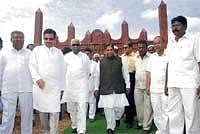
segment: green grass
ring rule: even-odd
[[[100,115],[97,115],[96,117],[96,121],[91,123],[91,122],[88,121],[90,120],[87,120],[87,129],[86,134],[106,134],[106,124],[105,117]],[[126,125],[123,120],[125,119],[122,118],[121,120],[120,127],[115,129],[115,134],[143,134],[143,132],[144,131],[135,129],[136,127],[136,122],[135,120],[133,128],[129,129],[126,128]],[[64,134],[71,134],[71,128],[69,125],[69,127],[65,129]],[[151,132],[153,134],[155,133],[155,128],[154,126]]]

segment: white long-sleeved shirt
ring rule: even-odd
[[[3,93],[18,92],[32,92],[32,88],[33,80],[32,82],[30,71],[28,66],[30,54],[32,52],[26,49],[22,49],[18,51],[16,49],[12,48],[9,49],[3,49],[0,55],[0,85]]]
[[[58,49],[54,47],[49,48],[44,45],[40,46],[37,46],[32,52],[30,59],[29,66],[34,83],[36,83],[37,80],[42,79],[45,81],[45,86],[49,89],[53,89],[60,90],[65,88],[65,80],[64,61],[64,57],[61,51]]]
[[[89,92],[89,82],[90,66],[90,62],[89,58],[85,53],[81,52],[77,53],[79,54],[74,54],[72,51],[64,56],[66,73],[66,88],[63,95],[62,102],[88,102]]]
[[[168,61],[168,87],[188,88],[197,88],[199,85],[199,73],[198,62],[200,62],[200,36],[190,35],[186,34],[181,38],[180,38],[178,42],[174,41],[176,40],[174,39],[169,40],[166,52],[167,57]]]

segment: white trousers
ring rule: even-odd
[[[152,108],[150,100],[150,96],[147,95],[145,91],[145,89],[137,89],[136,87],[134,94],[134,96],[136,108],[138,123],[139,126],[143,126],[144,131],[145,130],[149,130],[151,126],[153,117],[152,113],[153,114]]]
[[[107,129],[111,129],[114,130],[116,126],[116,120],[120,120],[124,112],[124,107],[116,107],[114,108],[104,108],[104,111],[106,119],[107,125]]]
[[[81,133],[85,133],[86,129],[86,117],[87,107],[87,103],[85,102],[81,103],[77,102],[67,102],[67,109],[70,114],[71,120],[71,125],[72,129],[73,129],[77,128],[78,134]]]
[[[2,93],[3,110],[2,123],[0,126],[0,134],[13,134],[13,129],[15,120],[16,108],[17,102],[17,98],[19,99],[19,103],[21,116],[21,134],[32,134],[32,126],[33,110],[33,106],[32,93]]]
[[[59,125],[59,112],[53,113],[46,113],[40,112],[40,116],[41,128],[41,134],[59,134],[58,123]]]
[[[153,114],[154,122],[157,128],[156,134],[167,134],[169,133],[168,118],[168,97],[163,93],[151,93],[151,102],[153,110]]]
[[[89,119],[94,119],[95,118],[96,108],[96,99],[94,95],[94,91],[90,91],[89,94]]]
[[[196,89],[180,88],[169,88],[169,102],[168,106],[169,114],[169,133],[172,134],[183,134],[184,122],[185,119],[186,130],[186,134],[199,134],[200,132],[200,121],[198,109],[199,105],[198,104],[198,99],[196,95]]]

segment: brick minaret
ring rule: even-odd
[[[37,46],[42,44],[42,36],[43,22],[43,15],[40,9],[38,9],[35,14],[35,24],[34,39],[34,46]]]
[[[162,0],[160,5],[159,6],[159,23],[160,31],[160,35],[164,40],[165,49],[167,47],[168,37],[168,30],[167,15],[167,7],[163,0]]]

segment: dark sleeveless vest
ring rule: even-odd
[[[114,93],[118,94],[125,93],[125,82],[123,77],[122,68],[122,63],[121,58],[117,56],[112,56],[114,57],[104,58],[100,63],[100,95],[106,95]]]

